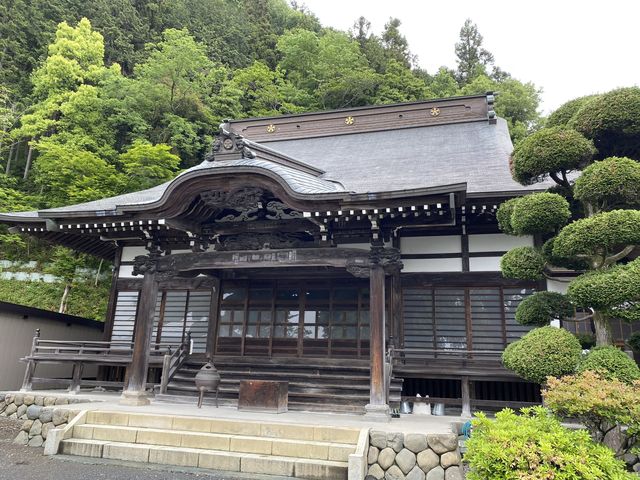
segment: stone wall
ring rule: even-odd
[[[464,477],[461,465],[461,456],[458,446],[458,434],[442,434],[394,433],[372,430],[369,437],[368,470],[365,480],[462,480]]]
[[[7,394],[0,397],[0,416],[24,420],[22,429],[15,439],[14,443],[38,447],[42,446],[50,430],[54,428],[63,428],[73,417],[73,413],[68,408],[60,408],[60,406],[78,403],[87,403],[88,399],[46,396],[29,393],[25,394]]]

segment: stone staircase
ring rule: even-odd
[[[96,411],[88,411],[86,416],[73,424],[60,444],[59,453],[70,455],[237,472],[266,474],[316,480],[346,480],[348,476],[348,456],[355,451],[360,431],[354,428],[304,425],[148,414]]]
[[[219,395],[220,404],[233,404],[237,403],[240,380],[272,380],[289,381],[288,405],[291,410],[340,412],[345,413],[364,413],[364,407],[369,401],[370,373],[368,360],[364,362],[348,359],[331,362],[314,362],[309,359],[293,359],[279,360],[262,358],[238,357],[215,357],[214,363],[221,376]],[[197,392],[193,379],[205,361],[189,360],[175,373],[168,385],[167,394],[156,394],[156,401],[164,401],[172,403],[196,403]],[[402,387],[402,379],[392,379],[390,393],[390,406],[399,406]],[[214,394],[208,392],[205,396],[204,405],[214,405]]]

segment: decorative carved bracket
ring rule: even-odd
[[[248,144],[242,136],[230,131],[227,123],[220,124],[220,130],[215,139],[212,146],[211,153],[204,158],[208,161],[213,161],[217,159],[223,160],[227,157],[227,159],[240,158],[256,158],[255,153],[250,149]]]
[[[384,268],[386,274],[391,274],[400,270],[404,267],[401,258],[400,251],[395,248],[386,248],[377,246],[373,246],[370,251],[367,262],[360,259],[356,259],[348,261],[346,267],[347,272],[358,278],[368,278],[370,275],[370,269],[375,266],[380,266]]]

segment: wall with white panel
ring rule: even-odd
[[[462,272],[462,258],[439,258],[437,259],[402,259],[404,266],[401,273],[428,272]]]
[[[461,253],[461,237],[457,234],[452,236],[411,237],[403,237],[400,241],[401,254],[424,254]]]
[[[469,270],[472,272],[477,272],[500,271],[500,261],[501,257],[471,257],[469,260]]]
[[[476,234],[474,235],[469,235],[469,250],[471,253],[480,252],[487,252],[506,251],[519,246],[533,246],[533,236],[514,236],[503,234]]]

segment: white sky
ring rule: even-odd
[[[401,31],[408,40],[411,51],[418,56],[418,64],[432,73],[441,65],[456,67],[454,47],[460,29],[467,17],[477,24],[484,39],[484,47],[494,54],[497,65],[521,81],[531,81],[542,90],[542,110],[547,114],[566,101],[582,95],[610,90],[616,87],[638,85],[640,80],[640,0],[610,0],[606,1],[584,0],[536,0],[527,2],[515,0],[392,0],[302,0],[304,4],[318,16],[323,25],[348,30],[361,14],[372,23],[372,31],[379,35],[389,17],[397,17],[402,21]]]

